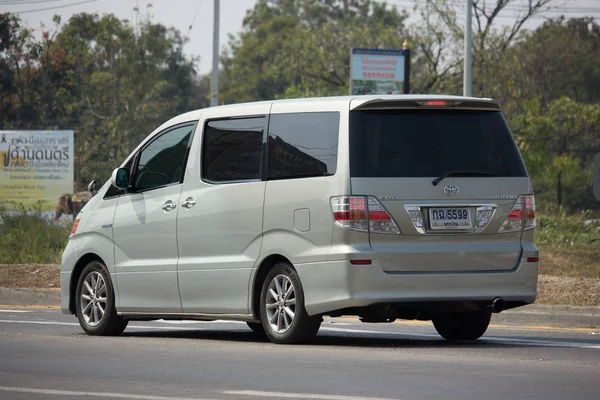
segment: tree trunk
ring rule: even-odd
[[[557,202],[558,206],[561,206],[562,204],[562,183],[561,179],[562,177],[562,173],[563,172],[559,171],[557,177]]]

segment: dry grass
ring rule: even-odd
[[[543,304],[553,304],[587,306],[600,306],[600,278],[572,277],[567,277],[540,275],[538,283],[538,298],[536,303]],[[59,266],[38,264],[26,265],[0,265],[0,287],[39,288],[59,288]],[[564,259],[551,257],[545,256],[564,266]]]
[[[19,288],[59,288],[59,266],[50,264],[0,264],[0,287]]]
[[[565,277],[575,277],[600,278],[600,248],[593,251],[581,251],[581,249],[553,249],[549,246],[540,245],[540,275],[547,275]]]
[[[540,275],[538,281],[538,297],[536,303],[541,304],[552,304],[582,306],[600,306],[600,278],[567,277]]]

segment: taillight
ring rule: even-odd
[[[533,195],[525,195],[519,197],[516,202],[505,221],[498,231],[498,233],[514,232],[533,229],[536,225],[535,208],[535,199]]]
[[[335,224],[344,228],[354,230],[365,232],[395,234],[400,234],[399,230],[395,222],[385,208],[376,198],[369,196],[337,196],[331,198],[330,202],[334,218]]]

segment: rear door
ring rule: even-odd
[[[263,207],[266,183],[261,178],[263,144],[270,103],[263,104],[245,107],[241,117],[231,118],[228,108],[206,111],[199,122],[202,134],[195,139],[183,187],[177,223],[179,260],[178,267],[179,285],[183,312],[192,313],[249,314],[248,285],[251,272],[260,252],[262,236]]]
[[[389,272],[446,272],[511,270],[517,266],[521,253],[521,229],[504,233],[498,233],[520,195],[531,194],[530,182],[521,156],[504,118],[497,105],[491,102],[460,104],[444,101],[430,101],[418,103],[397,103],[375,102],[353,109],[350,118],[350,167],[352,195],[373,195],[383,204],[398,224],[401,235],[370,233],[370,242],[383,269]]]

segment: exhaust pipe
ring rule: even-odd
[[[498,297],[493,300],[491,305],[490,307],[492,312],[495,313],[499,313],[505,309],[505,302],[502,298]]]

